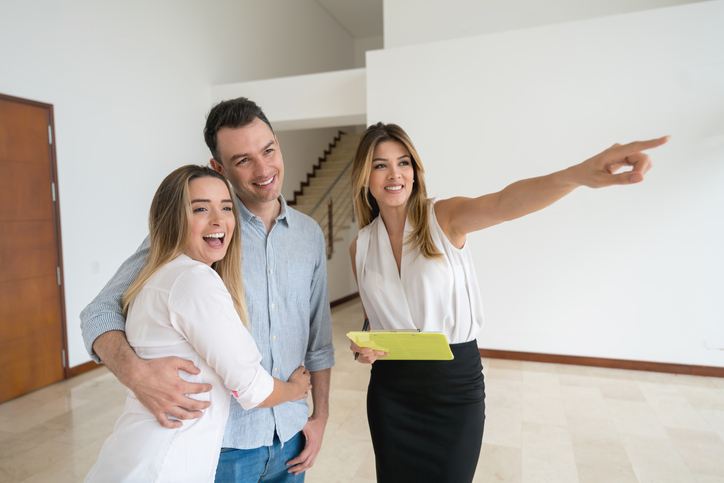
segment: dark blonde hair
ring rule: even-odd
[[[413,248],[417,247],[426,258],[441,258],[442,254],[433,243],[429,227],[429,212],[432,202],[427,196],[423,167],[418,154],[411,140],[405,131],[398,125],[379,122],[368,127],[362,135],[354,159],[351,176],[352,192],[354,209],[360,229],[371,223],[379,214],[379,208],[369,189],[369,180],[372,167],[372,161],[375,148],[381,143],[388,141],[397,141],[404,145],[410,153],[414,175],[414,181],[411,193],[406,206],[407,215],[414,230],[405,242]]]
[[[151,245],[145,265],[137,278],[126,291],[123,297],[123,315],[127,315],[129,304],[153,274],[166,264],[185,252],[190,238],[192,213],[189,191],[189,183],[194,179],[207,177],[216,178],[223,182],[229,191],[230,199],[235,200],[233,192],[225,178],[212,169],[204,166],[188,165],[175,170],[164,179],[154,196],[149,215],[149,226]],[[236,310],[245,325],[248,319],[244,295],[243,279],[241,274],[242,244],[239,219],[236,203],[232,200],[232,208],[236,223],[228,244],[227,252],[223,259],[213,263],[212,268],[219,274],[231,296]]]

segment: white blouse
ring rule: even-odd
[[[235,311],[231,297],[218,274],[208,266],[183,254],[163,267],[151,277],[131,303],[126,324],[126,337],[139,357],[147,359],[175,356],[192,361],[200,370],[199,376],[178,371],[183,380],[212,384],[212,392],[188,396],[200,400],[211,400],[211,406],[197,419],[183,421],[180,429],[168,429],[161,426],[151,412],[142,405],[129,389],[124,411],[117,422],[112,434],[103,445],[97,462],[86,478],[87,482],[213,482],[228,415],[232,389],[240,404],[246,409],[256,407],[273,392],[273,379],[261,366],[261,356],[252,338]]]
[[[380,215],[358,233],[356,255],[356,265],[360,296],[369,319],[372,330],[409,329],[445,333],[450,344],[473,341],[481,329],[484,321],[478,283],[471,254],[467,244],[461,249],[453,247],[437,221],[435,210],[431,206],[429,221],[432,240],[437,248],[443,255],[443,259],[427,259],[416,249],[411,249],[409,245],[404,245],[399,274],[385,225]],[[413,229],[408,219],[405,224],[404,241],[408,238]]]

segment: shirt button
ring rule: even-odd
[[[272,303],[270,306],[272,309],[276,306]]]
[[[278,368],[274,368],[274,372],[278,372]]]
[[[272,339],[275,340],[276,340],[277,336],[275,335],[273,335]]]
[[[272,274],[273,272],[272,268],[271,270],[270,268],[269,273]]]

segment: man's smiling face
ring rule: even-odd
[[[217,137],[217,152],[221,160],[214,160],[221,166],[221,170],[214,164],[214,168],[226,177],[233,187],[236,194],[250,210],[254,206],[276,201],[280,195],[283,181],[284,166],[281,152],[275,136],[267,124],[257,118],[252,124],[239,128],[224,127],[218,130]]]

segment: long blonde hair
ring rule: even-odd
[[[194,165],[187,165],[175,170],[164,179],[154,196],[149,215],[149,226],[151,245],[145,265],[139,275],[126,291],[123,297],[123,315],[127,315],[129,305],[151,276],[166,264],[184,253],[190,238],[192,213],[189,191],[189,184],[192,179],[210,177],[219,179],[226,185],[231,199],[235,200],[234,194],[225,178],[211,168]],[[232,201],[232,208],[236,223],[224,258],[212,264],[212,268],[219,274],[231,296],[234,306],[245,326],[248,320],[241,269],[242,253],[242,244],[239,218],[236,203]]]
[[[432,202],[427,196],[423,167],[418,154],[411,140],[405,131],[398,125],[379,122],[368,127],[363,133],[356,151],[353,163],[351,178],[353,203],[355,213],[360,229],[371,223],[379,214],[379,208],[369,189],[369,180],[372,167],[372,161],[375,148],[382,142],[391,141],[397,141],[403,144],[410,153],[414,175],[414,181],[410,197],[407,202],[406,213],[414,229],[404,244],[410,244],[412,249],[417,247],[426,258],[442,258],[442,254],[437,248],[432,240],[429,225],[429,212]]]

